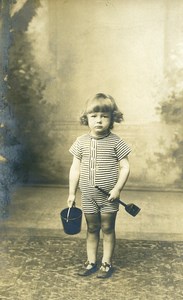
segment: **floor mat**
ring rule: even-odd
[[[140,241],[117,240],[113,262],[114,270],[112,277],[105,279],[97,279],[95,274],[85,278],[79,277],[76,274],[78,268],[86,260],[85,244],[85,240],[72,237],[68,238],[49,236],[26,236],[3,236],[0,240],[0,299],[17,300],[57,300],[68,300],[72,299],[77,300],[106,300],[110,299],[121,300],[160,300],[164,300],[183,299],[183,293],[182,289],[183,283],[183,246],[182,242]],[[102,256],[102,241],[99,247],[98,263]]]

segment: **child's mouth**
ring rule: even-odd
[[[94,127],[97,129],[102,129],[103,127],[99,125]]]

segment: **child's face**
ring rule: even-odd
[[[88,125],[91,131],[91,134],[95,136],[101,136],[107,133],[108,133],[111,122],[111,116],[110,112],[94,112],[92,113],[88,113],[87,115],[88,121]]]

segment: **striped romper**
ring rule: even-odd
[[[81,201],[84,214],[85,213],[110,212],[114,212],[119,210],[119,204],[116,202],[110,202],[106,199],[109,198],[94,186],[99,186],[108,192],[114,187],[118,179],[119,173],[119,161],[129,154],[131,150],[129,146],[121,139],[114,133],[110,132],[109,135],[103,138],[96,139],[89,134],[85,134],[77,138],[69,150],[71,154],[81,161],[81,166],[79,183],[79,187],[81,191]]]

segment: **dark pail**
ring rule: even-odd
[[[67,217],[69,207],[61,211],[60,215],[63,226],[64,231],[66,234],[73,235],[78,233],[81,231],[82,215],[82,210],[78,208],[74,207],[73,206],[70,210],[68,218]]]

